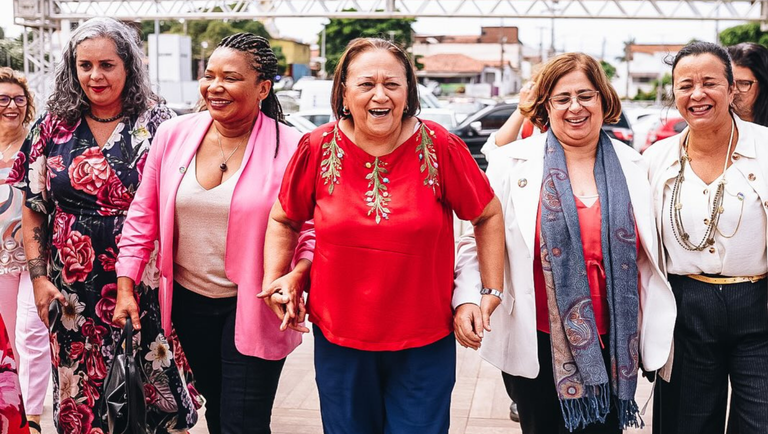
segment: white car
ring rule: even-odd
[[[455,113],[452,110],[443,108],[422,108],[420,112],[416,116],[422,119],[433,121],[439,124],[449,130],[455,128],[458,124]]]

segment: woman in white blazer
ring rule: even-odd
[[[538,127],[549,125],[549,132],[489,152],[487,175],[502,204],[506,226],[506,263],[502,303],[490,318],[490,332],[475,325],[482,293],[493,293],[491,288],[481,288],[475,243],[471,232],[461,239],[458,249],[454,299],[456,336],[462,345],[477,348],[484,359],[502,370],[506,386],[518,406],[523,433],[618,433],[628,426],[640,423],[634,397],[640,358],[646,371],[661,369],[669,357],[676,311],[674,298],[658,263],[658,243],[646,167],[638,153],[620,142],[609,139],[601,130],[603,122],[615,122],[620,116],[621,104],[596,60],[581,53],[568,53],[552,59],[542,70],[533,104],[522,109]]]
[[[729,432],[735,429],[741,433],[767,433],[768,427],[768,268],[768,128],[739,119],[733,112],[735,89],[731,59],[723,47],[711,43],[694,42],[681,49],[672,62],[673,91],[677,108],[689,126],[680,134],[654,144],[644,155],[648,163],[658,229],[662,238],[665,266],[677,303],[679,313],[674,335],[674,364],[669,382],[657,382],[654,400],[654,433],[675,434],[724,433],[729,388],[732,400]]]

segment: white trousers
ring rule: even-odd
[[[38,315],[34,300],[34,294],[28,272],[24,271],[20,274],[14,273],[0,275],[0,312],[6,325],[10,341],[13,346],[25,408],[26,414],[37,415],[42,414],[51,368],[50,344],[48,331]]]

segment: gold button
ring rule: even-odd
[[[518,180],[518,185],[520,188],[524,188],[527,184],[527,179],[523,178],[522,178]]]
[[[734,154],[733,156],[733,160],[739,160],[740,156],[738,154]]]
[[[710,220],[708,219],[704,219],[704,225],[708,225],[710,224]]]
[[[716,251],[717,250],[713,247],[712,246],[709,250],[710,253],[714,254]]]
[[[707,195],[709,193],[708,189],[704,189],[703,192],[704,195]]]
[[[748,176],[748,178],[750,181],[754,181],[756,180],[756,176],[752,173],[751,172]]]
[[[373,165],[369,162],[366,162],[365,165],[365,167],[370,169],[372,166]]]
[[[765,201],[764,204],[767,208],[768,206],[768,201]]]

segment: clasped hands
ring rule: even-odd
[[[308,333],[309,329],[304,324],[307,313],[303,295],[303,288],[305,280],[301,272],[297,272],[295,268],[294,270],[265,286],[262,291],[256,296],[262,299],[281,321],[280,330],[283,331],[290,329],[303,333]]]
[[[479,349],[484,335],[484,331],[491,331],[490,320],[491,315],[501,302],[501,299],[493,295],[488,294],[482,296],[480,306],[474,303],[465,303],[457,307],[454,316],[454,325],[456,338],[460,345],[466,348]]]

